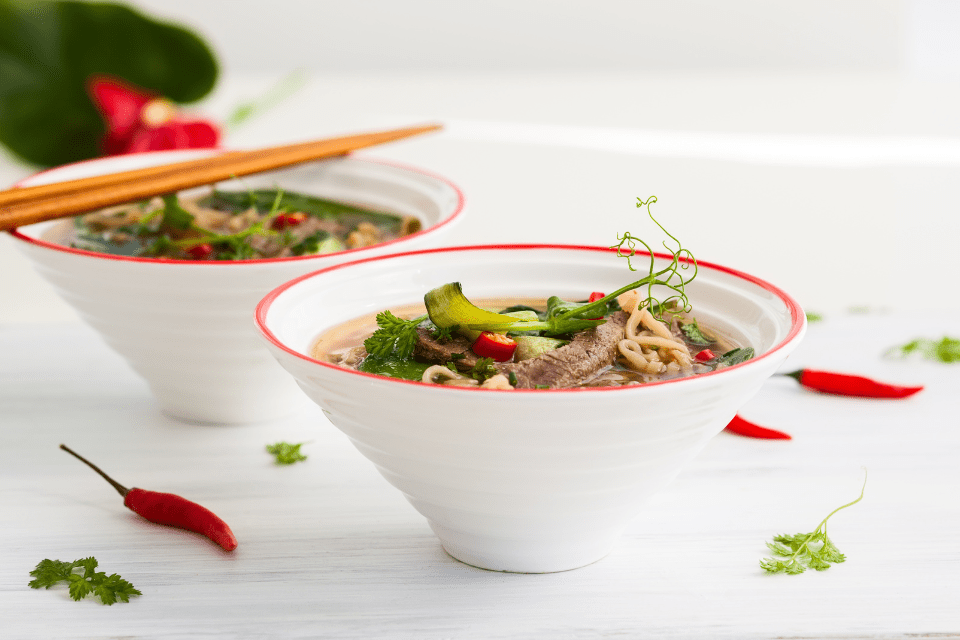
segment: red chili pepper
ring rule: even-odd
[[[776,439],[789,440],[793,438],[787,433],[763,427],[747,421],[736,415],[724,429],[737,435],[761,439]]]
[[[189,248],[185,251],[195,259],[200,260],[207,258],[213,251],[213,247],[209,244],[201,244]]]
[[[704,349],[695,355],[695,360],[701,362],[705,362],[713,359],[716,357],[714,353],[708,349]]]
[[[297,212],[293,213],[282,213],[276,216],[271,224],[271,227],[276,230],[281,230],[290,227],[297,226],[306,220],[308,214],[301,212]]]
[[[883,383],[867,378],[859,376],[806,369],[796,371],[784,374],[797,380],[802,386],[820,392],[834,395],[859,397],[896,399],[908,397],[922,390],[924,386],[900,386]]]
[[[234,550],[238,545],[236,538],[227,524],[212,512],[200,505],[174,494],[151,491],[135,488],[129,489],[118,483],[96,466],[61,443],[60,448],[77,457],[108,481],[124,498],[124,505],[149,521],[159,524],[173,526],[202,534],[228,551]]]
[[[503,362],[511,359],[517,347],[517,342],[508,336],[501,334],[489,332],[482,332],[473,345],[472,349],[478,356],[492,359],[499,362]]]

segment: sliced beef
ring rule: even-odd
[[[566,388],[576,386],[588,380],[604,368],[614,363],[617,355],[617,345],[623,338],[628,315],[623,312],[616,312],[607,317],[607,322],[594,328],[577,333],[569,344],[536,357],[516,363],[505,363],[496,365],[499,370],[506,375],[513,371],[517,380],[516,388],[534,388],[545,386],[549,388]]]
[[[454,335],[450,340],[439,341],[433,338],[430,331],[424,328],[417,328],[418,338],[412,355],[419,360],[441,364],[454,361],[459,371],[470,371],[476,363],[478,357],[472,350],[472,341],[460,335]]]

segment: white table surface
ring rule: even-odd
[[[434,119],[450,124],[440,135],[399,143],[368,154],[429,168],[460,183],[468,197],[468,215],[446,242],[546,241],[608,244],[618,231],[646,232],[632,199],[657,194],[663,222],[701,258],[748,270],[785,288],[811,310],[826,313],[788,364],[849,371],[928,388],[911,400],[890,402],[832,398],[805,392],[788,379],[771,380],[742,411],[744,417],[794,434],[792,442],[760,442],[722,434],[636,519],[613,554],[590,567],[550,576],[497,574],[468,567],[445,555],[426,523],[316,409],[276,423],[224,428],[186,425],[160,415],[144,384],[100,342],[0,236],[0,626],[0,638],[290,638],[313,637],[489,638],[618,637],[685,638],[873,638],[960,637],[960,499],[960,422],[955,408],[960,366],[881,359],[884,347],[916,337],[960,334],[957,178],[960,87],[883,77],[797,78],[550,77],[337,78],[316,78],[303,92],[228,139],[235,146],[258,145]],[[213,509],[232,525],[241,547],[227,555],[199,536],[149,524],[125,509],[115,490],[56,446],[65,441],[128,485],[180,493]],[[765,577],[756,565],[773,533],[811,530],[825,514],[859,493],[863,466],[871,473],[864,501],[831,520],[830,535],[850,560],[823,573]],[[135,584],[145,595],[111,607],[27,588],[28,572],[43,558],[70,560],[90,555]],[[268,83],[228,80],[202,109],[215,115]],[[276,468],[262,447],[277,440],[308,441],[306,464]],[[9,184],[30,171],[2,160],[0,178]],[[869,315],[850,315],[850,307],[868,307]]]

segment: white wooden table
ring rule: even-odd
[[[446,555],[422,518],[316,409],[283,421],[239,427],[187,425],[159,414],[144,384],[85,327],[70,324],[0,331],[0,505],[0,617],[4,638],[497,638],[763,638],[767,637],[868,638],[960,637],[960,556],[955,551],[960,525],[960,434],[956,413],[960,366],[880,359],[881,347],[914,336],[907,314],[835,317],[815,326],[788,365],[837,368],[928,387],[906,401],[870,401],[822,396],[802,390],[789,378],[772,379],[741,412],[746,418],[793,433],[794,441],[758,441],[722,434],[634,521],[613,553],[593,566],[554,575],[497,574],[466,566]],[[181,494],[212,508],[231,525],[241,545],[229,555],[201,536],[151,524],[124,508],[114,489],[57,447],[62,441],[96,462],[123,484]],[[764,576],[757,563],[773,533],[811,530],[825,514],[858,494],[863,466],[870,474],[864,501],[831,519],[830,535],[849,560],[824,572],[790,576]],[[73,603],[63,587],[41,592],[27,588],[30,570],[43,558],[70,560],[95,555],[107,573],[120,573],[144,593],[129,603],[105,607],[90,599]],[[275,466],[263,446],[279,440],[303,442],[308,461],[289,467]],[[934,336],[960,326],[960,315],[951,314],[925,324],[925,332]]]
[[[741,412],[744,417],[794,434],[791,442],[754,441],[722,433],[634,522],[613,554],[592,566],[555,575],[497,574],[465,566],[445,554],[425,522],[316,409],[275,423],[219,428],[183,424],[159,414],[144,384],[29,272],[5,237],[0,239],[0,415],[0,636],[7,638],[579,638],[873,638],[960,637],[960,470],[960,419],[956,418],[960,366],[882,359],[883,348],[919,336],[960,335],[960,309],[954,298],[958,274],[955,121],[921,117],[924,96],[960,107],[960,91],[901,86],[892,101],[910,117],[873,108],[891,87],[883,80],[763,83],[634,79],[408,79],[400,81],[327,78],[232,140],[239,147],[447,116],[448,133],[392,146],[375,155],[426,167],[458,181],[468,196],[468,215],[447,242],[541,241],[607,244],[617,231],[638,230],[634,196],[659,195],[665,223],[702,259],[725,263],[768,278],[826,316],[787,364],[864,373],[893,382],[926,384],[925,392],[899,403],[816,396],[784,378],[771,380]],[[127,485],[182,494],[211,508],[229,522],[241,544],[229,555],[197,535],[149,524],[124,508],[114,489],[57,447],[64,441]],[[863,466],[870,475],[863,502],[834,516],[829,534],[850,559],[824,573],[766,577],[757,566],[773,533],[811,530],[827,512],[858,495]],[[111,607],[71,601],[63,589],[29,590],[29,571],[43,558],[71,560],[90,555],[138,586],[144,596]],[[308,462],[277,468],[262,448],[278,440],[304,441]],[[837,108],[814,111],[792,100],[798,94],[832,97]],[[758,134],[761,138],[688,138],[693,130]],[[936,144],[910,157],[908,137],[934,136]],[[253,89],[228,84],[211,109]],[[608,137],[610,126],[666,134]],[[396,96],[387,114],[370,107],[381,93]],[[803,134],[833,135],[812,148],[803,146]],[[24,170],[3,164],[7,183]],[[850,306],[868,306],[870,314],[850,315]]]

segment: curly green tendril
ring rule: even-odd
[[[609,248],[616,248],[618,257],[626,258],[631,271],[638,270],[632,266],[631,258],[636,256],[638,243],[644,247],[649,255],[649,279],[646,279],[647,297],[640,302],[640,307],[647,307],[656,318],[662,322],[664,311],[674,314],[689,313],[692,308],[684,288],[696,277],[698,268],[696,260],[691,252],[683,247],[679,240],[671,234],[656,220],[649,207],[658,200],[654,195],[645,200],[637,198],[637,208],[645,207],[650,218],[670,239],[663,241],[662,246],[673,256],[671,261],[663,270],[656,271],[656,260],[653,249],[646,241],[627,232],[617,235],[618,243]],[[654,295],[655,286],[665,287],[673,293],[661,300]],[[684,273],[692,266],[693,270],[686,278]]]

